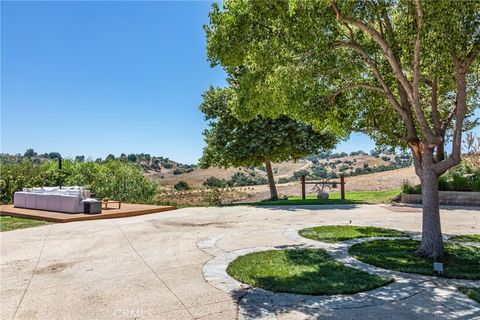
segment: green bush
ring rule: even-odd
[[[459,165],[451,169],[439,178],[439,190],[444,191],[480,191],[480,169],[475,167],[471,164],[464,161]]]
[[[480,169],[474,167],[470,163],[463,162],[458,166],[453,168],[448,171],[443,175],[439,177],[438,182],[438,187],[440,191],[480,191]],[[417,194],[421,194],[421,186],[419,185],[415,186],[407,182],[403,182],[402,189],[404,193]]]
[[[222,204],[222,195],[221,191],[217,188],[212,188],[214,189],[203,190],[202,193],[202,200],[208,204],[210,206],[218,206]]]
[[[258,185],[267,184],[268,181],[265,177],[258,175],[253,172],[249,174],[248,175],[242,172],[236,172],[231,178],[229,182],[231,186],[245,186]]]
[[[278,179],[278,183],[280,184],[285,183],[287,183],[291,181],[289,178],[285,177],[281,177]]]
[[[179,181],[178,183],[174,185],[174,189],[179,191],[184,190],[189,190],[190,188],[190,187],[187,182],[183,181]]]
[[[409,182],[410,181],[405,180],[402,184],[402,192],[408,194],[421,194],[421,186],[419,185],[414,185]]]
[[[106,197],[130,203],[153,203],[157,190],[157,184],[143,174],[141,167],[136,164],[114,160],[107,163],[86,162],[63,160],[62,172],[58,172],[58,161],[45,161],[39,164],[24,159],[24,162],[16,163],[0,164],[1,175],[0,182],[0,199],[2,204],[12,203],[14,192],[30,187],[73,185],[83,186],[95,193],[95,197],[100,198]]]
[[[164,162],[163,167],[166,169],[170,169],[174,167],[175,166],[171,163],[167,163],[169,162],[165,163]]]
[[[208,178],[203,183],[203,185],[208,187],[215,188],[224,188],[229,186],[229,182],[224,179],[220,179],[212,176]]]

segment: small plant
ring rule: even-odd
[[[402,192],[406,194],[421,194],[421,186],[419,185],[414,185],[407,180],[405,180],[402,184]]]
[[[215,188],[211,188],[213,189],[204,190],[202,193],[202,197],[205,202],[210,206],[218,206],[222,204],[222,194],[219,189]]]
[[[178,191],[187,190],[191,189],[190,188],[190,187],[187,182],[183,181],[179,181],[178,183],[174,185],[174,189]]]

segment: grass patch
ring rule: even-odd
[[[471,299],[479,303],[480,303],[480,288],[479,288],[460,287],[458,289],[463,293],[469,297]]]
[[[397,230],[366,226],[368,227],[360,226],[317,226],[319,227],[308,228],[300,230],[299,234],[303,237],[314,240],[332,243],[351,239],[367,237],[399,237],[408,236],[408,234]]]
[[[376,288],[391,283],[393,279],[370,274],[353,268],[348,267],[330,257],[326,251],[321,249],[288,249],[286,250],[274,250],[252,253],[237,258],[227,267],[227,273],[237,280],[250,285],[275,292],[280,292],[315,295],[351,294]]]
[[[410,273],[422,274],[433,276],[433,260],[417,256],[414,254],[421,242],[414,240],[375,240],[353,245],[350,249],[350,254],[359,260],[372,265],[387,269]],[[469,246],[465,246],[455,243],[445,243],[446,256],[442,261],[444,264],[444,270],[443,277],[451,278],[470,279],[475,280],[480,279],[480,249]]]
[[[323,200],[316,199],[316,195],[310,195],[303,199],[300,197],[291,197],[287,200],[278,200],[274,201],[270,200],[266,200],[252,203],[244,203],[248,205],[323,205],[346,204],[372,204],[385,203],[389,202],[400,193],[400,189],[394,189],[396,190],[378,191],[364,191],[346,192],[346,199],[341,199],[341,195],[337,192],[329,194],[329,199]]]
[[[34,227],[43,225],[50,224],[50,222],[36,220],[23,218],[14,217],[6,216],[0,216],[0,230],[1,232],[14,230],[16,229],[20,229]]]
[[[476,242],[480,243],[480,234],[476,234],[478,235],[460,235],[451,237],[450,240],[460,242]]]

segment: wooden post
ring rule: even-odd
[[[306,191],[305,184],[305,177],[303,174],[301,177],[302,194],[302,199],[306,199],[306,193],[305,189]]]
[[[340,175],[341,192],[341,199],[345,199],[345,178],[343,174]]]

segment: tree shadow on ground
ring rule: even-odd
[[[454,205],[456,206],[450,205],[440,205],[440,209],[442,210],[451,211],[459,210],[472,211],[480,212],[480,206],[466,206]],[[394,206],[397,208],[403,208],[418,209],[422,210],[422,204],[410,204],[402,203],[399,205]]]
[[[311,210],[313,211],[324,210],[348,210],[358,208],[358,205],[354,204],[343,204],[321,205],[295,205],[290,205],[254,205],[255,208],[272,210],[287,211]]]
[[[322,296],[327,298],[322,302],[319,296],[307,296],[288,294],[259,293],[254,290],[239,290],[231,293],[232,297],[239,305],[238,313],[243,319],[257,319],[282,317],[282,319],[296,318],[303,319],[424,319],[434,320],[439,318],[454,319],[476,319],[480,316],[480,312],[477,304],[466,296],[457,292],[455,288],[449,288],[449,295],[434,295],[435,288],[416,289],[412,287],[403,288],[411,294],[400,297],[394,301],[373,301],[362,304],[356,304],[356,295],[347,296],[343,295]],[[375,290],[378,297],[391,297],[391,292],[385,286]],[[342,305],[346,300],[348,304]]]

